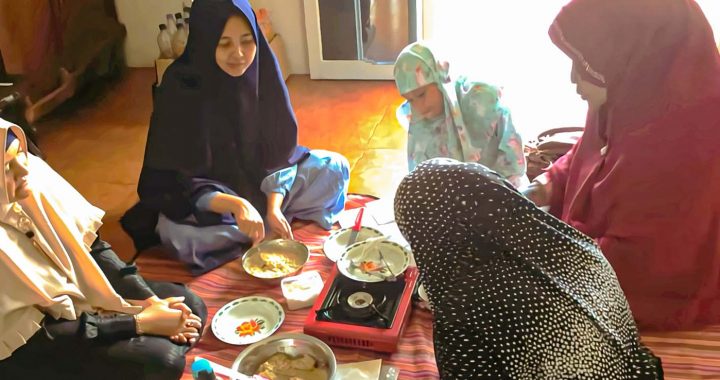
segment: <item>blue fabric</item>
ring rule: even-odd
[[[337,153],[321,150],[313,150],[307,159],[297,165],[277,171],[264,179],[261,188],[265,194],[276,192],[284,195],[281,211],[289,222],[295,219],[309,220],[317,223],[325,229],[330,229],[337,220],[338,215],[344,208],[349,182],[349,164],[346,158]],[[235,194],[224,186],[205,179],[194,179],[196,191],[202,193],[195,200],[195,213],[181,221],[174,221],[160,214],[156,230],[163,244],[174,252],[179,260],[187,264],[194,275],[202,274],[241,256],[250,244],[252,240],[239,230],[232,215],[223,215],[215,219],[215,223],[208,224],[205,214],[219,215],[209,211],[209,204],[213,197],[221,193]]]
[[[298,174],[298,165],[292,165],[294,166],[279,170],[266,177],[261,184],[261,190],[267,195],[273,193],[280,193],[285,197],[290,191]],[[304,161],[302,166],[307,167],[306,163]]]
[[[5,151],[7,151],[7,150],[10,146],[17,138],[15,134],[10,130],[8,130],[5,144]]]
[[[196,202],[196,208],[201,211],[210,211],[210,203],[211,201],[216,195],[222,193],[218,191],[211,191],[213,192],[208,192],[199,197],[197,201]]]
[[[225,263],[241,257],[251,244],[251,239],[240,231],[236,225],[219,224],[214,226],[200,226],[187,223],[177,223],[160,213],[156,230],[164,246],[172,251],[178,260],[186,264],[193,275],[199,275],[210,271]]]
[[[314,221],[324,228],[329,230],[336,221],[339,214],[344,208],[349,184],[349,164],[346,158],[337,153],[323,150],[312,150],[308,158],[298,165],[278,171],[265,178],[262,183],[261,188],[265,194],[276,192],[285,194],[282,206],[282,211],[288,222],[298,219]]]

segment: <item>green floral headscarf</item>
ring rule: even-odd
[[[413,116],[409,103],[405,102],[398,110],[398,119],[409,130],[408,151],[409,170],[413,170],[417,164],[428,159],[438,157],[446,157],[468,162],[478,162],[500,173],[517,185],[521,183],[525,176],[525,162],[522,140],[512,124],[509,110],[499,103],[501,92],[497,87],[481,82],[473,82],[463,77],[453,82],[449,75],[449,64],[436,58],[428,46],[419,41],[406,47],[397,58],[394,69],[395,82],[400,93],[404,94],[427,85],[434,84],[438,86],[445,100],[443,117],[431,120]]]

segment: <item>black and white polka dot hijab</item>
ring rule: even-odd
[[[496,173],[479,164],[440,158],[423,162],[401,182],[395,200],[396,220],[401,231],[410,244],[433,308],[436,357],[442,378],[477,378],[564,379],[568,378],[659,379],[658,360],[640,343],[638,332],[626,300],[613,270],[593,240],[536,207]]]

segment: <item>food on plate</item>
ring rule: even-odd
[[[366,272],[370,272],[377,271],[382,269],[382,266],[377,263],[373,261],[362,261],[359,267],[362,271]]]
[[[260,319],[256,319],[252,320],[246,321],[237,326],[235,331],[240,337],[251,336],[255,335],[255,334],[260,332],[264,324],[264,321]]]
[[[284,353],[277,353],[270,357],[257,368],[254,374],[263,377],[269,380],[329,380],[328,369],[318,363],[316,359],[310,355],[304,354],[297,357],[292,357]]]
[[[274,253],[260,253],[259,261],[263,264],[261,265],[256,265],[257,261],[248,266],[247,271],[251,274],[258,277],[275,277],[293,272],[298,268],[298,263],[290,257],[284,254]]]

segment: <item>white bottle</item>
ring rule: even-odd
[[[172,38],[177,31],[175,18],[173,14],[167,14],[166,17],[166,23],[167,31]]]
[[[167,26],[164,24],[160,24],[159,27],[160,31],[157,37],[157,41],[160,52],[160,59],[166,59],[173,58],[174,54],[172,48],[172,40],[170,35],[167,30]]]
[[[187,41],[187,31],[184,24],[178,22],[176,26],[177,31],[173,37],[172,42],[172,50],[176,58],[183,54]]]
[[[183,23],[183,17],[182,13],[178,12],[180,13],[175,13],[175,22],[178,23]]]

